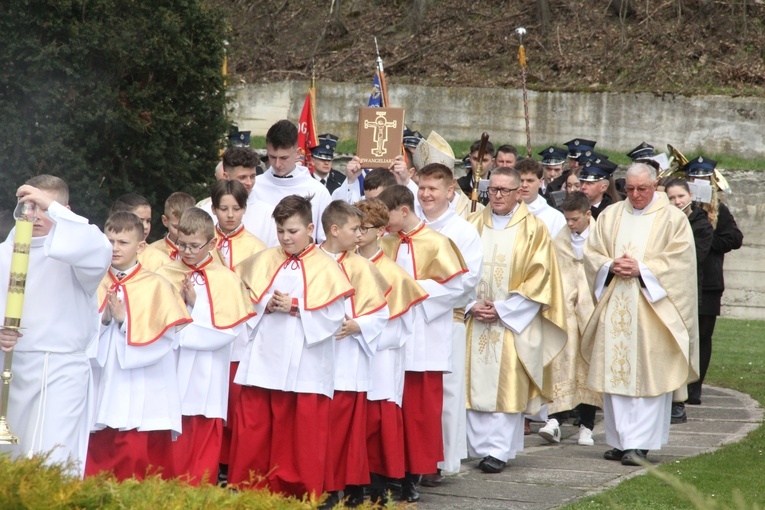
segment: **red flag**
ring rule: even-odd
[[[305,165],[313,175],[314,167],[312,161],[311,149],[318,145],[315,115],[315,87],[310,87],[305,99],[298,126],[298,149],[301,157],[305,158]]]

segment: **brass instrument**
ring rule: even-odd
[[[669,154],[670,168],[660,173],[659,179],[666,177],[685,177],[685,173],[682,169],[684,168],[688,161],[682,153],[670,144],[667,145]],[[727,194],[732,194],[731,188],[727,180],[718,169],[715,169],[711,181],[714,186],[719,190]]]
[[[683,169],[688,162],[687,158],[677,149],[670,144],[667,144],[667,147],[669,155],[669,168],[660,172],[658,178],[661,179],[668,177],[684,177],[685,173]]]

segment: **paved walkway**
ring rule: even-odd
[[[417,508],[426,510],[467,509],[508,509],[539,510],[556,508],[573,500],[602,491],[631,477],[644,472],[644,468],[623,466],[617,462],[604,460],[602,456],[607,449],[603,424],[599,422],[594,429],[595,447],[579,446],[576,442],[579,430],[570,425],[563,425],[563,441],[556,445],[549,444],[536,434],[526,436],[525,450],[499,474],[484,474],[477,468],[478,460],[464,462],[460,473],[445,480],[440,488],[419,488],[422,496]],[[713,451],[727,444],[738,441],[761,424],[764,410],[750,396],[732,390],[705,386],[702,406],[686,406],[689,422],[671,426],[669,442],[660,452],[649,452],[649,461],[656,464]]]

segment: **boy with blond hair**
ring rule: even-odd
[[[177,246],[178,230],[178,226],[182,213],[187,209],[194,206],[194,198],[189,194],[182,192],[173,192],[165,201],[163,214],[161,220],[167,231],[163,239],[153,242],[150,246],[159,250],[165,254],[167,258],[166,261],[171,261],[178,260],[180,257]]]
[[[163,476],[173,476],[172,441],[181,431],[181,411],[174,352],[177,328],[192,321],[179,294],[165,279],[146,269],[138,262],[138,257],[145,247],[144,234],[140,219],[132,213],[121,211],[111,215],[105,225],[106,235],[113,248],[112,265],[98,288],[102,327],[92,353],[95,379],[95,412],[85,472],[86,476],[93,476],[103,471],[112,472],[120,480],[136,477],[140,479],[149,474],[150,467],[163,472]]]
[[[370,361],[376,351],[379,338],[389,318],[389,314],[385,295],[390,289],[390,285],[371,262],[355,253],[356,245],[359,239],[362,214],[357,208],[344,201],[338,200],[330,203],[322,215],[323,228],[327,238],[321,245],[322,250],[335,259],[355,290],[354,295],[345,301],[346,320],[336,336],[335,349],[336,367],[334,381],[334,393],[330,408],[330,457],[333,467],[333,478],[328,488],[336,498],[338,491],[343,490],[350,506],[364,503],[363,486],[370,482],[366,438],[367,416],[367,392],[371,388],[370,373]]]

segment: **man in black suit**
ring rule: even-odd
[[[334,153],[338,140],[337,136],[330,134],[323,134],[318,136],[319,145],[311,149],[314,166],[314,170],[313,177],[321,182],[327,189],[330,194],[344,182],[345,176],[339,171],[332,169],[332,164],[334,157]]]

